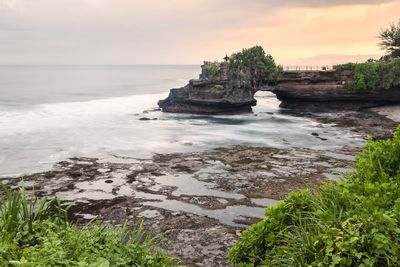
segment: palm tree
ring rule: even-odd
[[[400,57],[400,19],[397,24],[393,23],[391,23],[389,27],[380,31],[378,38],[381,40],[379,44],[381,48],[387,52],[389,57]]]

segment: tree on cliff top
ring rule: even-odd
[[[247,49],[244,49],[240,52],[232,54],[229,58],[229,68],[235,73],[240,74],[241,71],[249,71],[252,78],[252,85],[256,86],[260,84],[270,83],[274,83],[281,72],[283,67],[277,65],[271,55],[265,53],[264,49],[260,46],[255,46]]]
[[[381,40],[379,44],[381,48],[387,51],[389,57],[400,57],[400,19],[397,24],[393,23],[387,28],[380,31],[378,38]]]

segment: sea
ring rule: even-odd
[[[199,78],[200,66],[192,65],[154,65],[94,66],[8,65],[1,65],[0,70],[0,177],[13,177],[48,170],[56,163],[74,157],[90,157],[112,162],[126,162],[139,159],[148,159],[157,153],[196,152],[223,146],[240,145],[267,146],[282,148],[291,148],[302,147],[320,150],[332,150],[346,145],[357,146],[364,141],[350,129],[336,127],[329,124],[322,124],[312,119],[288,114],[284,109],[278,108],[280,103],[271,92],[257,92],[256,97],[258,103],[249,114],[212,116],[164,113],[158,110],[157,101],[168,96],[169,89],[184,86],[191,79]],[[315,132],[321,137],[316,139]]]

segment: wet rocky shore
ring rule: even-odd
[[[96,217],[101,221],[115,225],[122,225],[126,220],[132,228],[143,220],[146,226],[162,236],[160,247],[169,253],[183,259],[185,263],[203,266],[227,266],[226,254],[230,246],[239,238],[241,230],[258,221],[263,217],[265,207],[270,206],[285,197],[288,193],[306,188],[312,188],[328,179],[337,179],[340,173],[351,169],[353,162],[353,152],[350,148],[338,151],[320,152],[304,149],[294,149],[286,150],[262,147],[232,146],[199,153],[156,155],[150,160],[138,160],[134,163],[109,163],[90,158],[74,158],[58,163],[51,171],[24,176],[19,179],[8,179],[1,181],[11,186],[23,186],[41,196],[59,196],[66,204],[71,205],[70,216],[76,223],[83,223]]]
[[[338,180],[345,173],[351,171],[354,164],[354,156],[361,148],[347,146],[330,150],[315,150],[301,147],[285,148],[259,147],[240,145],[234,145],[200,152],[165,154],[156,154],[150,159],[121,158],[119,163],[107,162],[93,158],[73,158],[57,163],[51,171],[11,178],[1,178],[0,182],[13,187],[22,186],[40,196],[59,196],[66,205],[71,205],[69,212],[71,219],[79,225],[95,218],[103,222],[118,226],[126,222],[133,228],[142,221],[147,229],[151,229],[159,238],[156,243],[158,248],[180,259],[189,266],[229,266],[226,256],[229,249],[240,237],[242,230],[263,218],[265,208],[283,199],[291,192],[308,188],[312,190],[322,183]],[[376,138],[389,138],[397,123],[372,111],[353,111],[340,113],[297,113],[297,116],[308,116],[321,123],[335,124],[339,127],[351,128],[357,138],[372,135]],[[323,136],[323,126],[320,132],[311,133],[314,138],[329,142],[329,136]]]

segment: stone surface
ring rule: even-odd
[[[165,112],[182,113],[217,114],[251,112],[251,107],[256,105],[257,101],[254,97],[255,89],[251,84],[248,74],[244,72],[237,74],[229,73],[228,69],[226,65],[222,65],[217,74],[213,75],[208,71],[210,63],[205,62],[202,69],[199,79],[189,81],[189,84],[181,88],[171,89],[169,96],[165,99],[158,102],[159,107]]]
[[[133,230],[142,222],[146,233],[151,230],[156,238],[153,244],[153,249],[161,250],[180,259],[187,266],[230,266],[226,256],[228,251],[239,238],[244,228],[264,217],[264,207],[271,205],[271,200],[281,200],[289,193],[307,188],[312,189],[329,179],[337,180],[341,173],[349,171],[354,164],[354,154],[359,153],[358,148],[348,146],[332,150],[313,150],[299,147],[283,148],[240,146],[229,146],[206,151],[169,154],[156,154],[150,159],[135,159],[131,162],[113,163],[91,158],[73,158],[58,163],[50,171],[11,178],[0,178],[0,183],[16,188],[23,185],[29,194],[33,192],[38,196],[59,196],[69,208],[69,216],[75,224],[85,226],[87,222],[95,218],[106,224],[120,226],[125,224]],[[383,117],[373,112],[353,111],[351,112],[318,114],[317,120],[343,127],[354,127],[354,131],[363,136],[370,133],[371,129],[376,134],[383,136],[397,124],[384,124]],[[315,139],[324,136],[323,126],[316,131]],[[296,116],[308,116],[298,112]]]
[[[356,110],[391,104],[400,103],[400,85],[396,85],[392,88],[387,89],[379,88],[375,90],[366,92],[357,92],[349,90],[345,86],[352,80],[352,71],[348,70],[306,71],[285,71],[274,86],[268,85],[252,85],[251,80],[251,75],[243,69],[238,73],[231,73],[226,65],[223,65],[215,76],[210,73],[210,63],[204,62],[199,79],[191,81],[184,87],[171,90],[167,98],[158,102],[163,112],[186,113],[215,114],[228,113],[251,112],[251,107],[256,105],[255,93],[260,90],[273,92],[281,102],[281,107],[300,110],[317,111],[346,110]]]
[[[240,237],[241,232],[251,224],[259,221],[264,217],[265,207],[271,206],[291,192],[315,187],[327,180],[325,176],[337,177],[336,170],[351,168],[355,162],[339,158],[351,157],[355,152],[354,148],[346,148],[330,151],[335,157],[323,155],[326,151],[312,150],[304,148],[288,149],[281,149],[265,147],[231,146],[201,152],[166,154],[157,154],[152,159],[135,161],[135,163],[111,163],[89,158],[76,158],[57,163],[51,171],[7,179],[0,178],[0,182],[14,188],[24,185],[29,195],[33,192],[39,196],[58,196],[66,206],[70,206],[68,211],[71,221],[78,225],[86,226],[87,222],[95,218],[104,223],[113,225],[118,227],[125,224],[132,229],[136,229],[142,223],[146,233],[152,231],[154,238],[153,249],[161,250],[180,259],[187,266],[230,266],[226,257],[229,249]],[[71,174],[78,171],[81,175],[77,177]]]
[[[271,90],[281,102],[281,107],[308,110],[354,110],[378,106],[400,102],[400,87],[391,88],[387,90],[379,88],[373,91],[365,92],[355,92],[347,89],[346,84],[352,79],[352,74],[350,70],[336,71],[333,70],[329,71],[286,71],[278,81],[277,86]]]

